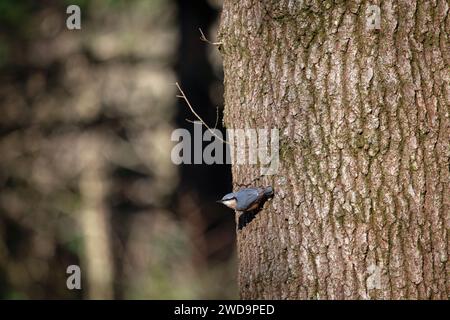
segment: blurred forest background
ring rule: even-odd
[[[174,143],[169,140],[173,129],[183,127],[193,131],[192,116],[182,100],[176,98],[175,81],[179,82],[198,112],[208,124],[214,125],[217,113],[222,116],[222,73],[220,56],[217,48],[200,40],[199,27],[214,41],[221,5],[220,0],[187,1],[179,0],[119,0],[69,1],[0,0],[0,158],[0,299],[72,298],[161,299],[236,298],[235,235],[234,214],[214,201],[231,190],[230,168],[226,165],[197,165],[175,166],[169,158]],[[73,264],[80,265],[82,274],[82,290],[68,290],[66,268]],[[66,9],[72,3],[81,7],[81,30],[68,30]]]

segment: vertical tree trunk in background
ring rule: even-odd
[[[259,184],[275,186],[275,197],[247,226],[238,232],[239,282],[241,298],[338,299],[448,299],[450,291],[449,239],[448,235],[450,202],[449,179],[449,100],[449,8],[446,1],[381,1],[381,27],[378,31],[366,28],[368,6],[380,2],[286,1],[225,0],[219,37],[222,42],[225,78],[225,123],[228,128],[280,128],[280,169],[276,175],[262,178]],[[259,175],[259,166],[232,165],[234,188],[245,185]]]
[[[105,178],[106,164],[101,152],[101,142],[96,141],[102,138],[90,135],[82,140],[83,152],[80,156],[80,160],[84,165],[80,181],[80,191],[83,201],[80,217],[80,223],[83,234],[84,250],[82,273],[87,282],[87,287],[82,282],[82,288],[88,292],[87,298],[92,299],[113,299],[113,263],[111,254],[110,233],[110,228],[108,216],[105,206],[105,199],[107,183]]]

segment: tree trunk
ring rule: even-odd
[[[262,177],[257,184],[274,186],[275,196],[238,234],[239,282],[241,299],[448,299],[450,291],[449,230],[450,193],[449,188],[450,131],[449,118],[450,95],[449,82],[449,8],[446,1],[383,1],[380,5],[381,21],[379,29],[373,27],[373,3],[357,1],[286,1],[225,0],[219,34],[225,74],[225,104],[224,121],[227,128],[280,128],[280,167],[276,175]],[[254,165],[232,165],[234,188],[243,186],[259,176],[259,167]]]

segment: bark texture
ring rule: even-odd
[[[450,291],[449,238],[450,191],[449,186],[450,132],[449,117],[450,95],[449,6],[446,0],[432,1],[293,1],[225,0],[219,34],[225,74],[225,125],[229,128],[280,128],[280,169],[276,175],[261,178],[258,185],[274,185],[275,197],[238,234],[239,284],[241,298],[323,299],[448,299]],[[246,185],[259,175],[259,166],[232,165],[234,188]],[[381,25],[379,30],[367,30],[368,5],[380,5]]]

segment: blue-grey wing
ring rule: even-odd
[[[237,201],[237,205],[236,208],[238,211],[242,211],[247,209],[249,207],[256,201],[260,198],[262,194],[259,189],[253,188],[246,188],[248,189],[243,189],[235,193]]]

